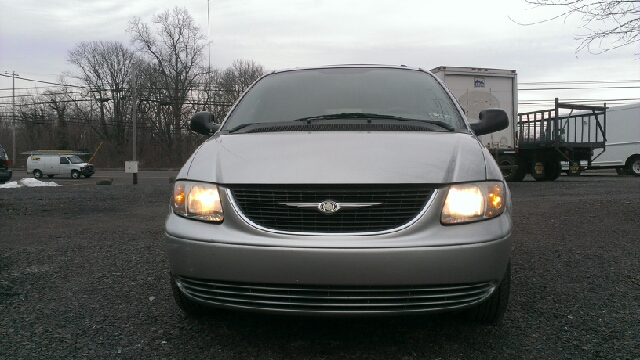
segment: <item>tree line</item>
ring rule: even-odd
[[[93,153],[100,146],[92,162],[98,167],[123,167],[124,161],[132,158],[133,145],[132,141],[133,129],[132,114],[134,98],[136,105],[136,152],[141,168],[173,168],[181,166],[205,137],[189,131],[188,120],[195,112],[205,110],[213,112],[216,121],[221,121],[242,92],[266,71],[252,60],[237,60],[225,69],[212,68],[204,65],[204,50],[208,44],[206,37],[185,8],[176,7],[153,16],[150,25],[134,17],[127,30],[131,37],[131,48],[114,41],[81,42],[68,53],[68,62],[73,65],[75,71],[60,75],[58,84],[41,93],[17,98],[15,109],[15,133],[17,154],[35,149],[69,149]],[[4,104],[3,120],[0,124],[0,142],[7,151],[11,151],[13,126],[12,115]],[[20,154],[17,159],[19,166],[26,156]]]

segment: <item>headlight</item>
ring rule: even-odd
[[[497,216],[504,212],[506,197],[506,191],[504,183],[500,182],[480,182],[480,183],[453,185],[449,189],[446,198],[441,217],[442,224],[456,224],[472,222],[492,218]]]
[[[171,207],[174,213],[187,218],[210,222],[222,222],[224,218],[222,206],[219,191],[217,185],[198,182],[178,181],[174,184],[174,189],[171,201]]]

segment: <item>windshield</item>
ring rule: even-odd
[[[68,157],[71,163],[74,164],[80,164],[85,162],[82,159],[75,155],[73,155]]]
[[[261,80],[248,92],[229,116],[223,127],[223,131],[240,127],[246,124],[283,122],[312,117],[319,117],[336,114],[355,114],[359,113],[385,115],[407,119],[442,122],[454,129],[466,129],[464,122],[449,96],[435,79],[422,71],[384,68],[329,68],[291,71],[270,75]]]

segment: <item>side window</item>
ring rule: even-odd
[[[66,157],[60,157],[60,164],[68,164],[70,163],[68,158]]]

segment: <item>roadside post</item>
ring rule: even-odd
[[[125,161],[125,173],[132,173],[133,175],[133,184],[136,185],[137,183],[138,162],[139,161]]]

